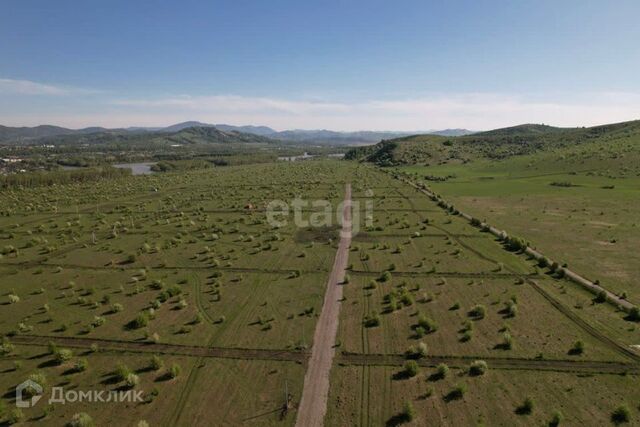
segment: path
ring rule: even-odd
[[[301,400],[297,416],[296,427],[307,427],[322,426],[327,407],[330,373],[335,352],[335,343],[337,332],[342,294],[342,284],[348,262],[349,250],[351,239],[351,185],[346,183],[343,212],[343,221],[340,241],[331,273],[329,277],[322,310],[315,331],[311,356],[305,377]]]

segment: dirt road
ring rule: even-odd
[[[348,263],[349,249],[351,241],[351,185],[346,183],[343,213],[342,212],[343,222],[340,241],[334,262],[332,271],[329,277],[322,310],[315,330],[311,357],[305,377],[301,400],[297,415],[296,427],[307,427],[322,426],[327,407],[330,371],[335,353],[334,347],[337,333],[340,307],[342,296],[342,284]]]

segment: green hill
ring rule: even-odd
[[[28,144],[49,145],[112,145],[116,144],[139,145],[172,145],[217,144],[277,144],[277,140],[254,134],[235,131],[236,130],[225,131],[212,127],[190,127],[174,132],[161,131],[151,132],[105,131],[96,132],[50,135],[32,140],[16,139],[5,142],[5,144],[22,145]]]
[[[383,166],[406,165],[420,164],[425,165],[460,164],[482,159],[500,160],[517,156],[556,152],[558,156],[584,155],[589,156],[597,156],[604,150],[610,156],[626,152],[637,152],[640,148],[640,121],[627,122],[584,128],[559,128],[543,125],[523,125],[457,137],[446,137],[430,135],[419,135],[384,141],[372,146],[361,147],[350,150],[345,157],[349,159],[370,162]]]

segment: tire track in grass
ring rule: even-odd
[[[371,381],[370,377],[371,369],[367,366],[362,366],[361,393],[360,424],[362,426],[369,425],[370,395]],[[363,353],[369,353],[370,349],[369,342],[368,329],[362,321],[361,323],[362,349]],[[366,284],[362,287],[363,300],[363,314],[362,319],[369,315],[369,311],[370,307],[369,302],[369,297],[367,294]],[[364,258],[364,250],[360,250],[360,259],[364,270],[369,271],[368,263]]]
[[[198,371],[203,366],[204,360],[203,358],[199,358],[189,373],[189,377],[180,395],[179,401],[169,419],[170,422],[166,425],[176,426],[178,423],[184,411],[185,406],[189,396],[192,392],[196,381]],[[233,315],[229,321],[225,321],[224,326],[217,331],[213,332],[212,337],[207,341],[207,346],[212,346],[216,341],[239,316],[243,310],[235,310]],[[264,287],[259,287],[262,291],[259,295],[255,295],[255,297],[263,297],[265,292]]]

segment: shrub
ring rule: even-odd
[[[569,352],[569,354],[575,355],[579,355],[583,354],[585,349],[585,345],[583,341],[579,340],[574,343]]]
[[[125,381],[129,375],[133,373],[126,365],[122,364],[118,364],[115,371],[115,376],[118,381]]]
[[[40,372],[36,372],[30,375],[29,375],[28,379],[38,384],[44,388],[47,384],[47,380],[44,374]],[[27,387],[24,391],[27,396],[29,397],[33,396],[37,393],[36,390],[31,388],[32,387]]]
[[[564,417],[560,411],[555,411],[552,415],[551,419],[548,423],[549,427],[556,427],[560,425]]]
[[[94,327],[98,327],[103,325],[106,321],[106,320],[104,317],[100,316],[94,316],[94,319],[91,324]]]
[[[513,346],[513,339],[510,333],[506,331],[503,335],[503,341],[501,345],[502,348],[506,350],[511,350]]]
[[[387,282],[391,280],[392,276],[390,271],[384,271],[381,275],[378,280],[380,282]]]
[[[637,322],[640,321],[640,307],[632,307],[629,312],[628,316],[628,320]]]
[[[164,365],[162,360],[159,356],[155,355],[151,358],[150,364],[150,368],[155,371],[162,369]]]
[[[86,371],[86,370],[88,367],[88,360],[84,358],[82,359],[78,359],[75,364],[74,369],[75,372],[81,372]]]
[[[111,306],[111,312],[114,313],[122,312],[124,308],[123,309],[123,305],[119,303],[116,303]]]
[[[523,415],[528,415],[532,413],[534,408],[534,402],[532,398],[528,397],[524,400],[524,401],[517,409],[517,413]]]
[[[616,425],[625,423],[629,423],[631,418],[631,414],[629,408],[625,405],[621,405],[614,410],[611,416],[611,421]]]
[[[181,369],[179,365],[174,363],[169,370],[169,372],[168,373],[170,378],[176,378],[180,375],[181,371]]]
[[[416,357],[423,358],[421,357],[426,357],[428,352],[428,348],[426,344],[424,342],[420,342],[418,345],[415,353]]]
[[[467,391],[467,387],[466,384],[457,384],[446,396],[447,400],[458,400],[462,398],[463,398]]]
[[[381,322],[380,318],[377,312],[374,311],[371,316],[365,316],[364,321],[364,326],[368,328],[375,327],[379,326]]]
[[[473,376],[479,376],[484,375],[487,371],[488,370],[488,366],[486,362],[482,360],[477,360],[473,362],[472,363],[469,368],[469,374]]]
[[[486,312],[486,308],[482,305],[476,305],[468,312],[469,316],[474,318],[477,319],[483,319],[485,316]]]
[[[0,356],[3,356],[12,353],[14,350],[14,346],[8,340],[4,339],[0,345]]]
[[[135,388],[139,383],[139,376],[133,373],[129,373],[125,379],[125,383],[126,387],[131,388]]]
[[[441,363],[436,367],[436,371],[435,378],[440,379],[445,379],[449,372],[449,368],[447,364]]]
[[[516,303],[511,300],[506,303],[505,311],[504,309],[504,311],[506,316],[509,317],[514,317],[517,315],[518,307]]]
[[[417,375],[419,370],[418,364],[413,360],[410,360],[404,363],[404,370],[405,374],[409,377],[413,377]]]
[[[602,290],[603,291],[599,291],[594,299],[594,302],[599,303],[605,303],[607,300],[607,295],[606,291]]]
[[[427,333],[434,332],[438,329],[438,327],[435,321],[425,315],[421,313],[418,317],[418,326],[423,328]]]
[[[10,425],[15,424],[22,422],[25,418],[24,414],[20,408],[14,408],[9,414],[8,418],[7,420]]]
[[[412,401],[406,401],[401,415],[402,419],[406,422],[410,422],[414,420],[415,416],[415,410],[411,402]]]
[[[71,350],[67,349],[59,349],[55,352],[54,356],[56,361],[60,364],[64,363],[70,360],[73,356],[73,354]]]
[[[137,329],[139,329],[147,326],[149,322],[149,319],[148,314],[143,312],[144,313],[139,313],[136,317],[133,322],[133,326]]]
[[[94,425],[93,419],[86,413],[82,412],[81,413],[77,413],[73,416],[71,421],[68,423],[68,427],[93,427]]]

